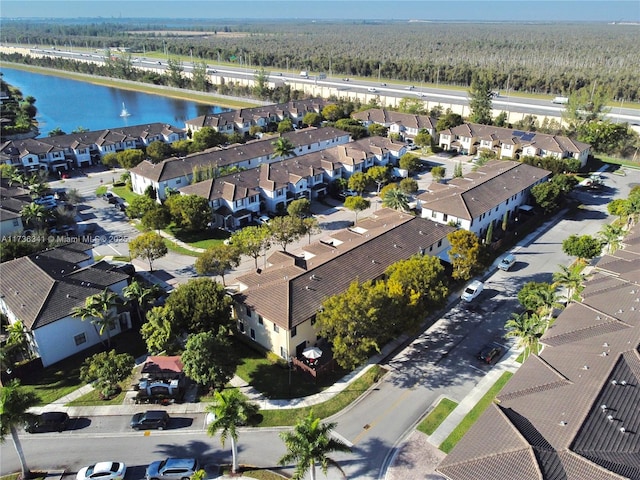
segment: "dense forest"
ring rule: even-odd
[[[637,54],[640,32],[638,26],[603,24],[551,24],[387,22],[265,22],[216,24],[193,20],[167,25],[152,21],[71,22],[59,23],[2,20],[0,38],[1,43],[18,43],[51,47],[128,48],[133,52],[161,52],[167,56],[188,55],[207,61],[230,61],[269,69],[322,71],[337,75],[367,77],[469,87],[474,72],[483,72],[496,89],[534,93],[565,95],[585,86],[606,86],[609,97],[615,101],[640,101],[640,67]]]

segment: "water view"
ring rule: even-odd
[[[4,65],[1,71],[6,82],[20,89],[25,97],[30,95],[36,98],[40,136],[47,136],[50,131],[58,127],[68,134],[80,126],[90,130],[98,130],[157,122],[167,123],[183,129],[185,120],[209,113],[217,113],[227,110],[217,106],[201,104],[195,102],[87,83],[80,81],[8,68]]]

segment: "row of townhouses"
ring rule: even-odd
[[[506,128],[470,123],[467,123],[439,132],[439,146],[446,150],[456,150],[463,154],[473,155],[482,150],[487,150],[495,153],[500,158],[517,160],[524,156],[536,156],[543,157],[550,156],[560,159],[578,159],[581,166],[585,166],[590,152],[590,145],[564,136],[522,131]]]
[[[390,134],[396,134],[403,140],[411,143],[420,131],[425,131],[435,138],[437,134],[436,127],[436,119],[423,115],[419,115],[399,112],[383,109],[369,109],[359,112],[353,113],[351,117],[358,120],[366,127],[373,124],[381,125],[387,128]]]
[[[261,128],[265,131],[286,119],[290,119],[294,126],[299,127],[303,126],[303,118],[308,113],[321,113],[324,107],[333,103],[321,98],[308,99],[291,101],[286,103],[234,110],[201,116],[185,121],[185,129],[193,133],[205,127],[209,127],[218,132],[226,134],[238,133],[244,135],[248,135],[252,126]]]

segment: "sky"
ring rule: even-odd
[[[585,21],[608,22],[640,22],[640,0],[491,0],[342,0],[307,0],[291,1],[269,0],[112,0],[0,0],[0,17],[5,18],[143,18],[245,19],[359,19],[459,21],[553,21],[566,22]]]

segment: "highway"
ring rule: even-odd
[[[422,85],[401,83],[385,83],[373,80],[367,81],[350,78],[338,78],[330,75],[325,78],[315,75],[302,76],[294,72],[266,71],[269,76],[269,80],[275,84],[284,83],[323,87],[337,91],[342,96],[358,95],[367,98],[384,97],[394,99],[394,103],[403,98],[418,98],[429,102],[440,103],[444,108],[456,106],[468,107],[468,98],[465,91],[455,90],[445,87],[426,87]],[[544,116],[561,117],[564,107],[561,105],[553,104],[551,100],[527,98],[519,96],[510,96],[501,91],[499,96],[493,98],[493,109],[514,113]],[[207,64],[207,70],[215,83],[217,76],[242,82],[253,82],[260,66],[232,67],[227,65]],[[29,49],[34,54],[40,54],[77,60],[103,63],[105,59],[104,54],[45,49]],[[640,125],[640,108],[625,108],[623,103],[611,108],[605,117],[615,122],[627,122],[634,125]],[[163,73],[167,68],[167,60],[132,55],[132,65],[137,68],[147,69]],[[183,62],[181,65],[185,73],[190,73],[197,62]]]

